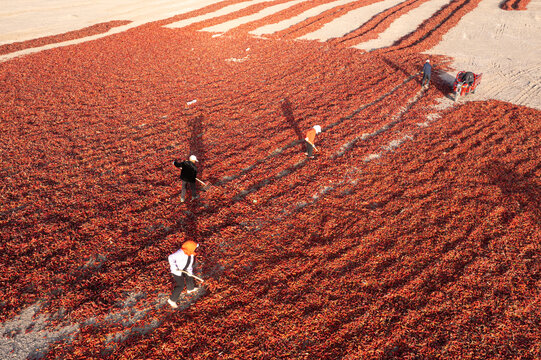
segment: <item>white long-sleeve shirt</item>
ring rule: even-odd
[[[179,276],[182,275],[182,270],[186,272],[191,275],[193,274],[193,266],[195,259],[194,255],[189,255],[191,256],[185,254],[181,248],[178,251],[170,255],[169,255],[168,259],[170,264],[171,272],[172,273]]]

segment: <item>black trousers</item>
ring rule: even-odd
[[[184,274],[180,275],[180,276],[173,274],[172,274],[176,284],[170,297],[170,300],[176,302],[180,296],[180,295],[186,284],[187,290],[191,290],[194,289],[194,278],[191,276]]]
[[[313,155],[314,147],[309,142],[305,140],[306,150],[309,157],[312,157]]]
[[[429,85],[430,79],[430,75],[426,74],[423,74],[422,85],[423,86],[424,86],[426,82],[426,85]]]
[[[194,183],[193,183],[182,180],[182,184],[181,199],[183,199],[184,201],[186,194],[186,188],[189,187],[191,192],[191,195],[193,199],[197,198],[196,187],[195,181]]]

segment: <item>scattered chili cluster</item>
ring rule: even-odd
[[[526,10],[530,0],[509,0],[502,2],[500,5],[501,8],[505,10]]]
[[[0,46],[0,55],[7,54],[13,52],[36,47],[77,39],[98,34],[105,33],[112,28],[128,24],[132,21],[125,21],[117,20],[96,24],[79,30],[71,31],[66,33],[34,39],[25,41],[6,44]]]

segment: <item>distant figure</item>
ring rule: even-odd
[[[197,168],[195,164],[198,161],[195,155],[191,155],[188,160],[182,161],[182,162],[175,160],[174,163],[176,167],[181,169],[180,177],[182,181],[181,202],[185,202],[186,189],[189,185],[193,200],[194,199],[197,199],[196,187],[195,183],[197,179]]]
[[[171,272],[176,284],[173,290],[172,294],[168,300],[168,302],[173,309],[178,307],[177,302],[185,286],[188,294],[198,290],[194,287],[193,268],[195,261],[195,250],[200,246],[193,241],[189,240],[184,242],[180,250],[168,256]]]
[[[430,65],[430,61],[431,60],[427,59],[423,67],[423,72],[422,87],[428,87],[431,77],[431,72],[432,66]]]
[[[319,125],[315,125],[313,128],[307,131],[305,139],[306,149],[307,150],[306,154],[309,158],[313,158],[313,152],[314,150],[318,151],[314,144],[316,135],[317,134],[321,133],[321,128]]]

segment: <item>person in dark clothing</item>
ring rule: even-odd
[[[432,67],[430,64],[430,60],[426,60],[426,61],[423,67],[423,72],[422,87],[424,87],[426,85],[428,87],[431,77],[431,71]]]
[[[186,188],[190,187],[191,194],[193,199],[197,199],[196,187],[197,173],[197,168],[195,164],[198,161],[195,155],[190,155],[189,160],[181,161],[174,160],[174,164],[176,167],[181,169],[180,177],[182,182],[181,203],[185,201],[186,192]]]
[[[471,86],[473,85],[474,81],[475,78],[473,73],[471,72],[467,72],[463,74],[462,78],[462,82],[469,84]]]

